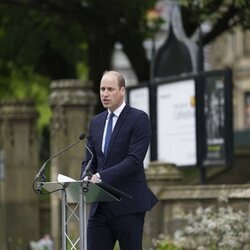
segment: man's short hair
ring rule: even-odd
[[[107,74],[111,74],[115,76],[116,76],[117,80],[118,80],[118,84],[119,88],[124,87],[125,87],[125,80],[123,76],[120,72],[109,70],[111,71],[105,71],[103,74],[103,76]]]

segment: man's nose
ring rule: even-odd
[[[106,90],[105,89],[102,93],[103,96],[108,96],[108,91]]]

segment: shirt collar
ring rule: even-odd
[[[113,112],[116,117],[120,117],[119,116],[124,108],[126,104],[124,100],[123,103]],[[108,118],[110,113],[111,113],[108,109]]]

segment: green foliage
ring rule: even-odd
[[[9,74],[8,78],[3,76],[0,77],[1,84],[0,87],[0,94],[1,92],[0,98],[4,100],[5,99],[19,99],[17,100],[33,99],[35,102],[38,112],[39,112],[38,127],[40,129],[47,125],[51,116],[51,112],[49,106],[48,100],[49,92],[49,80],[34,72],[31,67],[25,66],[20,69],[16,68],[11,62],[8,66]]]
[[[153,8],[153,9],[148,10],[145,15],[145,31],[146,37],[154,37],[154,36],[160,29],[163,23],[165,22],[163,18],[161,17],[160,12],[158,9]]]
[[[84,44],[84,33],[79,25],[70,20],[65,21],[67,18],[55,13],[52,14],[39,8],[29,8],[12,4],[9,7],[8,4],[0,4],[0,95],[0,99],[27,99],[31,98],[35,100],[36,106],[39,113],[38,127],[41,129],[48,124],[51,114],[48,101],[49,95],[49,85],[52,79],[75,77],[74,78],[86,79],[87,66],[84,62],[84,54],[87,48]]]
[[[247,0],[224,0],[220,1],[214,0],[180,0],[179,3],[191,13],[190,19],[194,22],[200,23],[204,21],[209,21],[214,24],[218,23],[218,21],[223,21],[224,26],[229,28],[238,25],[244,28],[250,28],[250,21],[249,17],[250,11],[249,13],[250,2]],[[222,23],[220,23],[220,24],[222,28]]]
[[[144,1],[138,0],[131,1],[119,0],[102,1],[98,0],[87,0],[83,2],[79,0],[70,1],[64,0],[45,1],[24,0],[26,1],[2,0],[0,4],[0,98],[6,98],[15,97],[19,98],[34,97],[41,115],[39,122],[40,126],[49,121],[48,99],[49,85],[50,81],[55,79],[76,78],[85,79],[89,78],[96,83],[104,70],[110,68],[113,44],[117,41],[122,43],[129,58],[140,81],[147,81],[149,74],[149,63],[144,52],[143,41],[146,37],[152,37],[159,29],[163,21],[159,15],[149,15],[150,11],[154,14],[156,0],[148,0]],[[204,45],[210,42],[222,33],[237,25],[246,28],[250,28],[250,8],[248,0],[225,0],[221,1],[215,0],[182,0],[178,2],[184,6],[183,19],[186,33],[191,36],[200,22],[209,20],[212,25],[211,30],[203,39]],[[95,91],[98,91],[98,87],[94,86]]]
[[[120,250],[119,245],[117,242],[113,250]]]
[[[57,52],[64,58],[70,62],[75,63],[78,61],[82,60],[83,53],[81,45],[84,40],[84,33],[79,25],[64,17],[55,12],[52,14],[39,8],[28,8],[24,6],[8,5],[0,6],[1,15],[0,20],[1,31],[0,34],[0,48],[1,46],[0,54],[3,58],[8,59],[20,66],[27,65],[35,66],[35,69],[39,64],[39,60],[41,60],[41,56],[46,53],[46,50]]]
[[[156,250],[182,250],[183,248],[177,246],[170,240],[166,238],[165,237],[164,235],[160,235],[158,239],[154,240],[153,242],[155,249]]]

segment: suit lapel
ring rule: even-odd
[[[115,142],[115,139],[118,135],[119,137],[119,131],[121,127],[125,120],[127,114],[129,110],[129,107],[127,103],[126,105],[119,116],[114,129],[112,133],[112,135],[110,141],[109,146],[106,157],[105,161],[105,163],[108,157],[109,157],[110,151],[112,148],[113,143]]]
[[[98,147],[98,151],[101,151],[102,153],[102,143],[103,135],[105,127],[106,119],[108,114],[107,110],[105,113],[104,111],[102,117],[100,117],[100,125],[98,131],[95,132],[98,133],[98,137],[97,135],[98,140],[97,143]]]

